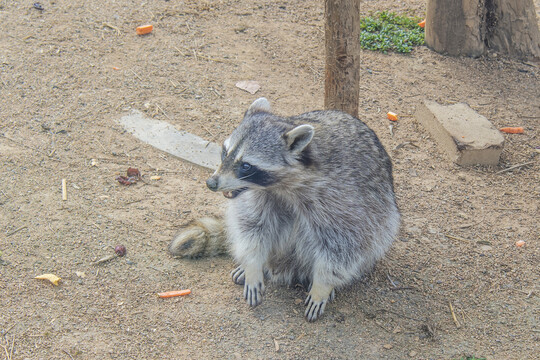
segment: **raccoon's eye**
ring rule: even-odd
[[[241,164],[241,170],[245,172],[249,171],[252,167],[252,165],[248,163],[245,162]]]

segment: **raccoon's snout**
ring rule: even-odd
[[[218,178],[215,176],[211,176],[213,177],[208,178],[206,182],[207,187],[211,190],[213,191],[217,191],[218,187]]]

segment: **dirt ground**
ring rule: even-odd
[[[339,293],[320,321],[308,324],[303,318],[303,291],[270,285],[263,305],[251,310],[241,298],[241,289],[229,280],[234,261],[226,257],[191,261],[171,258],[165,249],[179,226],[202,215],[220,215],[226,199],[205,189],[209,173],[139,142],[114,122],[132,108],[212,141],[222,142],[237,124],[248,105],[257,97],[267,96],[278,114],[291,115],[324,107],[324,2],[311,0],[272,1],[228,0],[216,1],[41,1],[43,12],[32,7],[32,1],[0,1],[0,283],[0,359],[157,359],[161,358],[290,359],[459,359],[471,356],[489,359],[538,359],[540,338],[539,251],[540,179],[539,172],[540,64],[521,62],[494,53],[479,59],[443,57],[422,46],[409,55],[362,52],[360,118],[376,131],[394,161],[397,197],[403,216],[402,232],[387,256],[365,280]],[[498,126],[523,126],[524,135],[507,135],[500,166],[462,168],[449,162],[411,114],[424,98],[447,104],[464,101]],[[363,0],[361,13],[384,10],[423,16],[425,1]],[[129,167],[141,169],[144,181],[124,187],[114,179]],[[263,87],[255,96],[234,87],[239,80],[258,80]],[[116,244],[125,244],[128,255],[96,266],[94,261],[111,254]],[[183,298],[159,299],[156,292],[190,288],[193,294]],[[33,277],[50,272],[63,278],[58,288]],[[401,114],[391,136],[385,114],[389,110]],[[134,27],[147,23],[155,25],[152,35],[136,36]],[[62,201],[62,178],[67,181],[67,201]],[[504,172],[498,171],[523,163],[529,164]],[[519,239],[527,243],[523,248],[514,245]],[[161,175],[160,181],[149,180],[151,175]]]

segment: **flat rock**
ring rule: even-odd
[[[172,155],[192,163],[214,171],[220,165],[221,152],[221,148],[218,144],[207,141],[193,134],[175,129],[172,125],[166,122],[153,119],[147,118],[140,112],[136,110],[132,110],[128,115],[122,117],[118,121],[127,131],[140,140]]]
[[[426,129],[442,151],[448,155],[450,159],[459,165],[497,165],[504,145],[504,138],[489,120],[472,109],[465,103],[444,106],[432,101],[425,100],[416,110],[415,117]]]

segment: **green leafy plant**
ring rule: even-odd
[[[402,53],[410,53],[414,46],[424,45],[424,29],[417,24],[422,20],[417,17],[409,17],[387,12],[379,12],[373,16],[366,17],[361,19],[360,24],[361,31],[360,36],[361,48],[375,51],[381,51],[385,53],[392,51]]]

